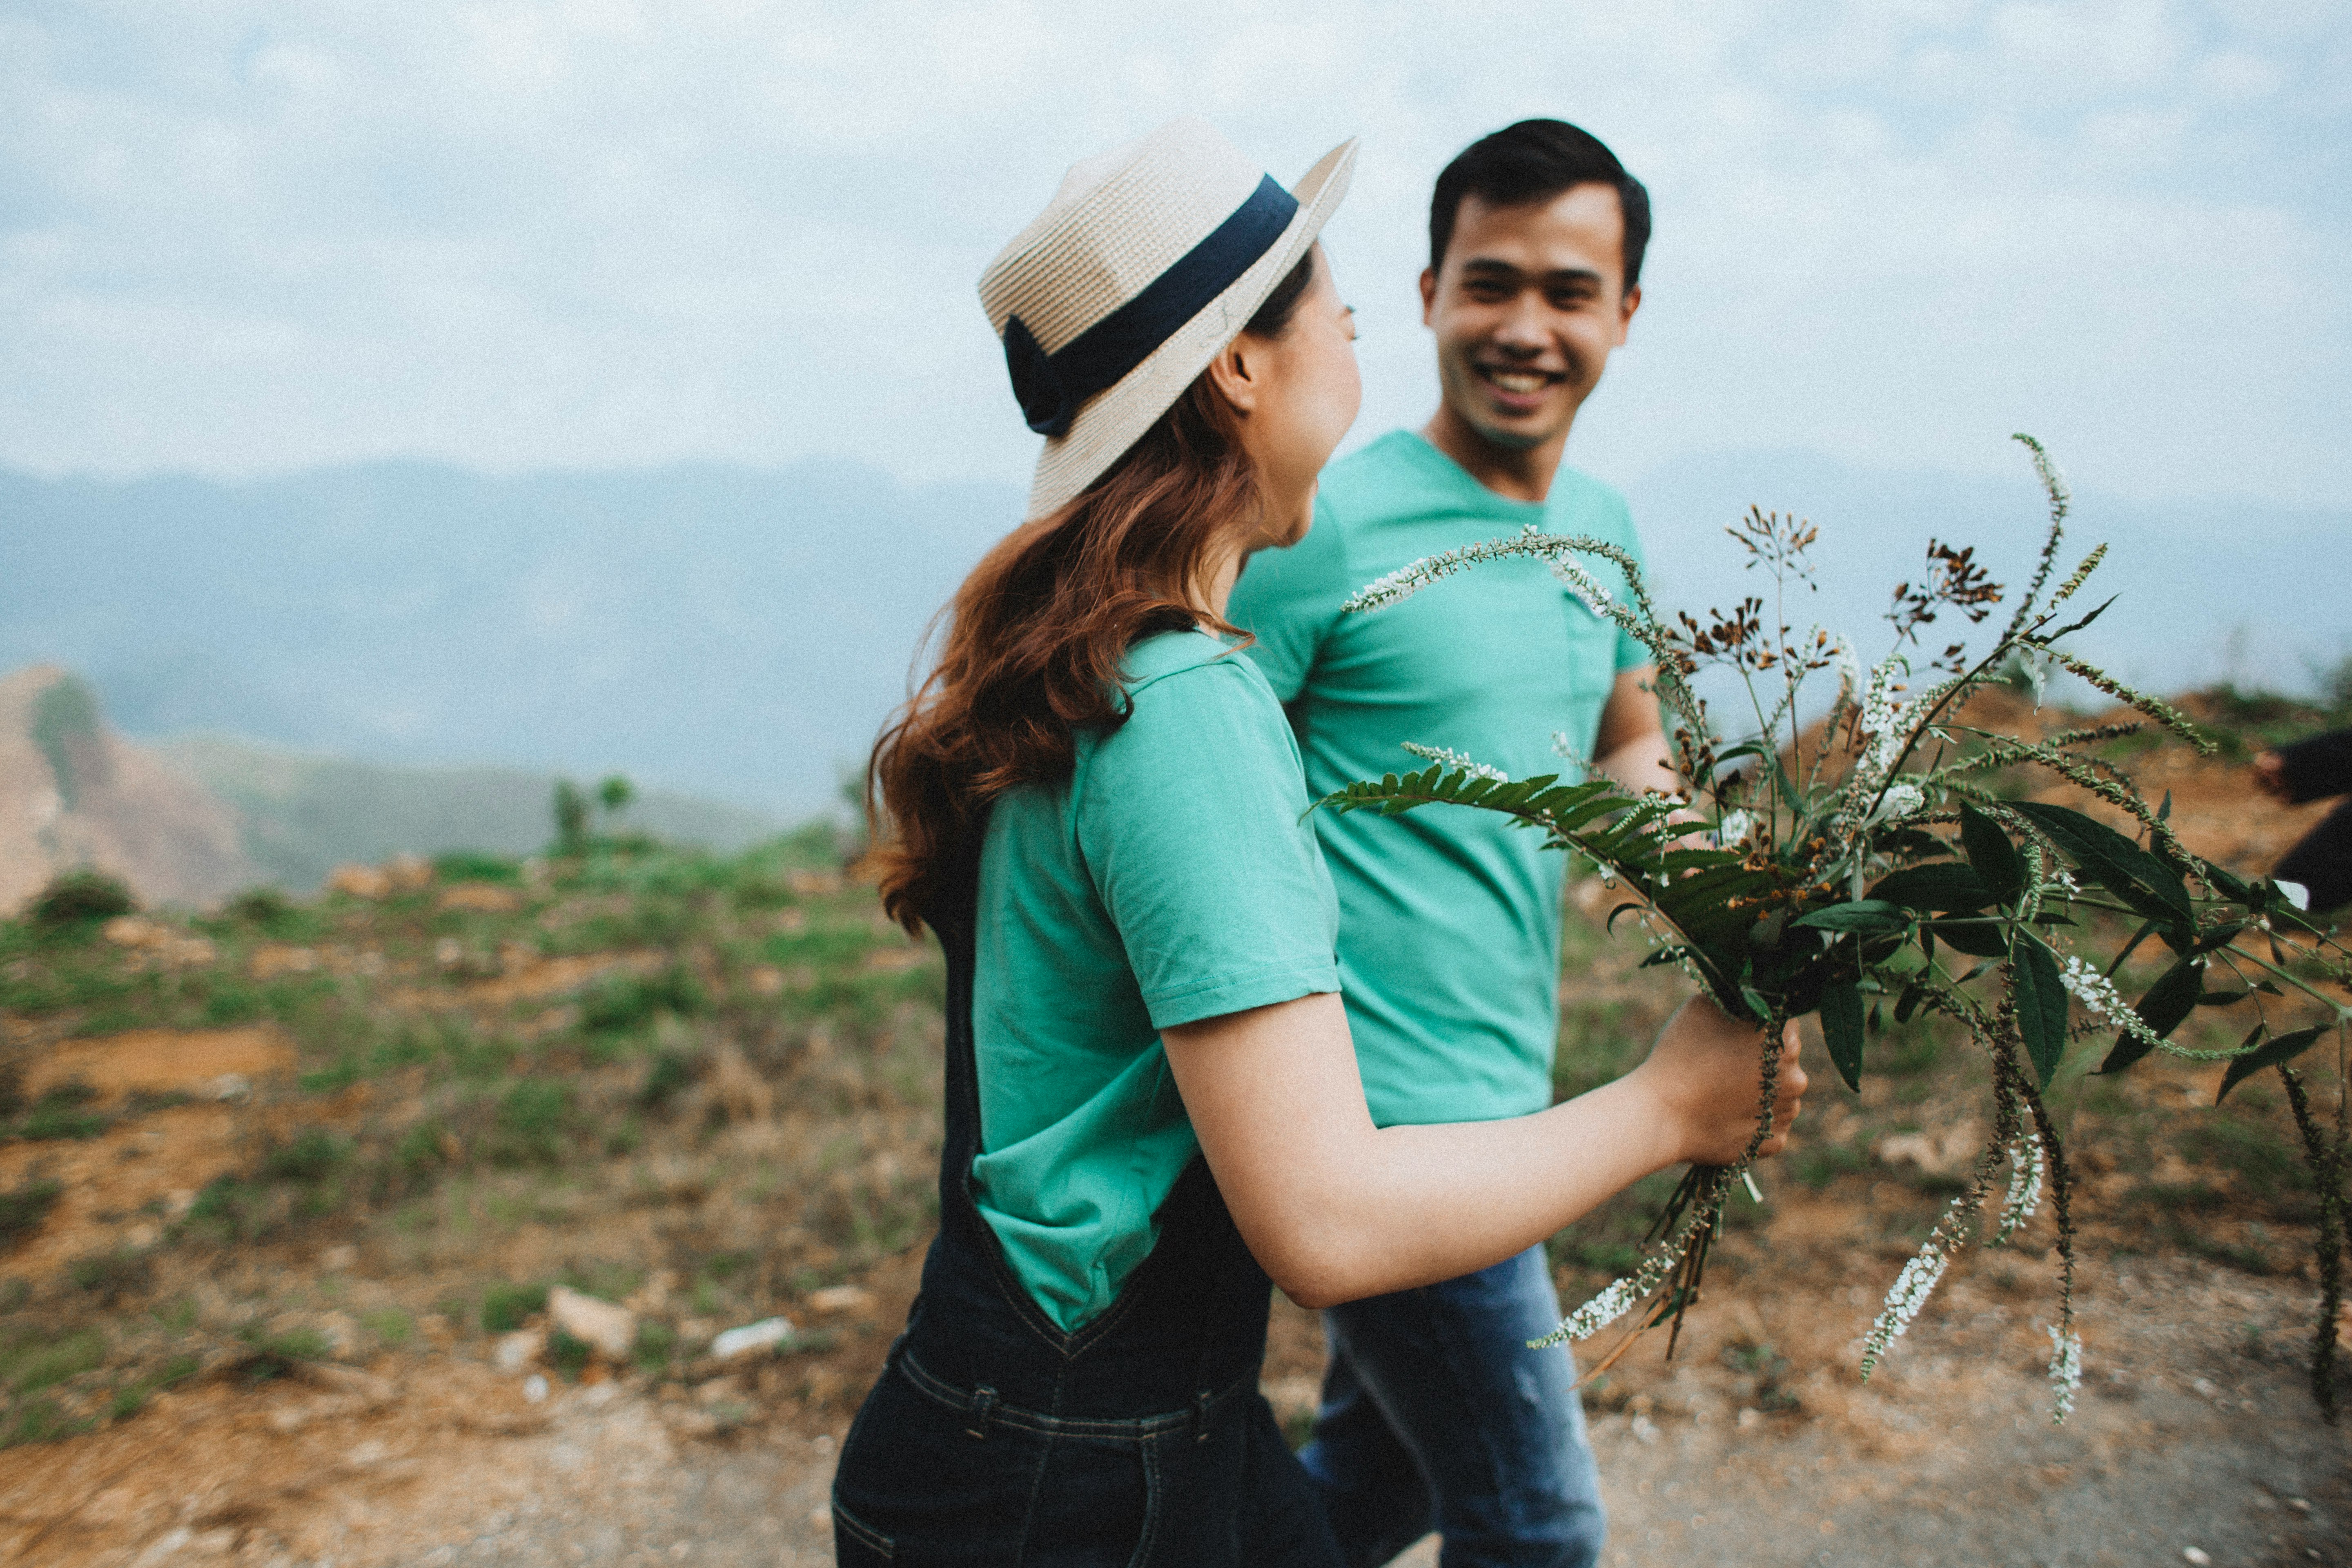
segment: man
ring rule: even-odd
[[[1643,650],[1533,561],[1490,564],[1374,615],[1339,614],[1352,590],[1422,556],[1535,526],[1639,548],[1622,497],[1561,463],[1572,423],[1634,317],[1649,218],[1647,193],[1596,138],[1557,121],[1526,121],[1474,143],[1437,180],[1421,295],[1437,352],[1443,404],[1421,432],[1393,431],[1325,472],[1314,528],[1298,546],[1254,557],[1232,598],[1228,616],[1257,637],[1251,652],[1290,710],[1312,795],[1418,764],[1402,743],[1443,747],[1518,777],[1591,766],[1637,790],[1673,785]],[[1357,1302],[1325,1314],[1331,1355],[1314,1439],[1304,1453],[1353,1565],[1384,1563],[1432,1528],[1443,1533],[1444,1566],[1593,1563],[1604,1526],[1570,1355],[1526,1348],[1560,1316],[1542,1247],[1510,1261],[1441,1286]],[[1340,897],[1339,974],[1372,1116],[1381,1125],[1502,1119],[1550,1104],[1564,858],[1489,813],[1431,810],[1399,817],[1318,815],[1318,833]],[[1623,574],[1596,556],[1585,562],[1612,589]]]

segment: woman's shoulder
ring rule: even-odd
[[[1251,769],[1253,757],[1273,762],[1295,755],[1287,721],[1272,689],[1253,661],[1233,645],[1203,631],[1158,633],[1133,644],[1123,665],[1124,718],[1119,723],[1080,738],[1081,773],[1110,766],[1124,773],[1129,767],[1184,775],[1202,766]]]
[[[1130,705],[1136,705],[1147,691],[1157,694],[1150,706],[1240,700],[1251,703],[1260,699],[1278,710],[1279,703],[1263,675],[1236,645],[1207,632],[1194,629],[1155,633],[1131,645],[1122,664],[1122,686]]]

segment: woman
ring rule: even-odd
[[[1738,1154],[1751,1130],[1759,1051],[1753,1029],[1693,1004],[1627,1079],[1519,1121],[1375,1130],[1369,1119],[1337,990],[1334,900],[1308,826],[1298,758],[1281,710],[1220,612],[1246,553],[1295,542],[1309,525],[1316,478],[1359,405],[1352,327],[1315,237],[1346,186],[1355,145],[1342,145],[1286,193],[1195,121],[1076,167],[1047,210],[989,268],[981,289],[1031,426],[1046,435],[1027,521],[990,553],[960,591],[939,668],[876,751],[885,904],[904,922],[935,928],[949,953],[949,1060],[940,1226],[908,1327],[845,1445],[835,1491],[841,1563],[1332,1565],[1339,1560],[1314,1496],[1256,1390],[1271,1281],[1309,1308],[1454,1277],[1520,1251],[1650,1171]],[[1805,1083],[1792,1058],[1782,1067],[1784,1129]]]

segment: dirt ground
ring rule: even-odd
[[[1867,1215],[1853,1205],[1796,1192],[1781,1202],[1774,1249],[1728,1258],[1671,1364],[1656,1338],[1635,1348],[1592,1393],[1592,1429],[1612,1522],[1608,1564],[1912,1565],[2274,1564],[2352,1562],[2352,1451],[2311,1407],[2301,1359],[2308,1287],[2173,1257],[2135,1258],[2086,1275],[2082,1300],[2089,1373],[2071,1422],[2051,1426],[2042,1261],[1966,1257],[1887,1365],[1865,1386],[1854,1376],[1854,1353],[1883,1286]],[[824,1502],[835,1447],[909,1298],[919,1250],[878,1269],[829,1344],[686,1390],[595,1370],[533,1402],[523,1373],[503,1373],[465,1348],[380,1358],[366,1368],[319,1365],[253,1388],[225,1379],[162,1396],[140,1420],[67,1443],[16,1448],[0,1467],[5,1563],[96,1568],[214,1563],[309,1568],[668,1563],[806,1564],[831,1561]],[[1321,1350],[1312,1317],[1278,1302],[1267,1392],[1286,1415],[1310,1403]],[[1433,1542],[1403,1561],[1433,1566]]]

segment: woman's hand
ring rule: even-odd
[[[2262,792],[2282,800],[2289,800],[2290,793],[2284,776],[2284,759],[2276,750],[2261,752],[2255,759],[2253,764],[2254,783]]]
[[[1668,1022],[1645,1061],[1627,1079],[1656,1101],[1677,1163],[1727,1165],[1739,1158],[1753,1135],[1761,1097],[1762,1033],[1752,1021],[1734,1019],[1703,995],[1685,1003]],[[1784,1150],[1809,1082],[1799,1060],[1800,1040],[1795,1023],[1784,1026],[1771,1135],[1759,1152],[1773,1155]]]

